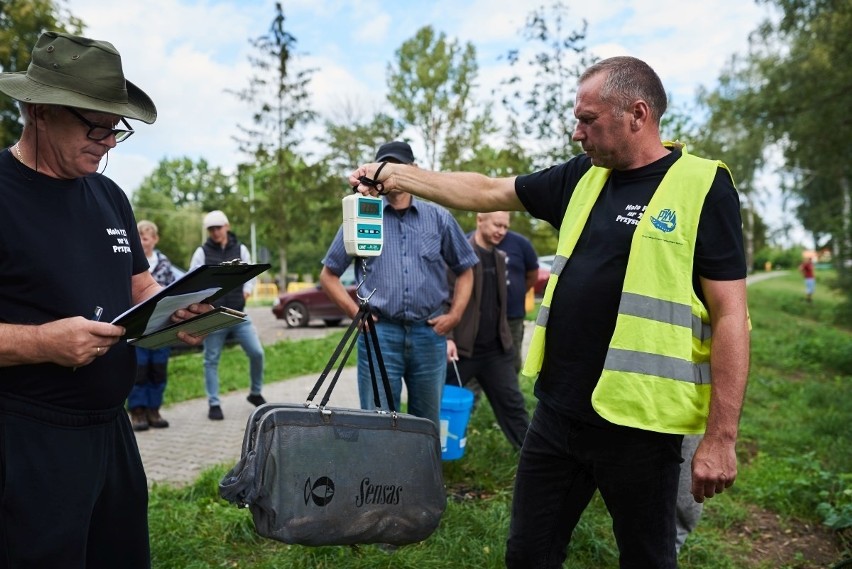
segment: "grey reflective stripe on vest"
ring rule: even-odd
[[[712,337],[711,327],[709,323],[703,323],[699,317],[693,314],[692,317],[692,328],[693,336],[702,342]]]
[[[672,357],[633,351],[609,348],[607,355],[604,368],[610,371],[632,372],[677,380],[697,384],[710,384],[710,363],[694,364],[688,361]]]
[[[537,315],[535,323],[538,326],[546,327],[549,316],[549,307],[545,306],[542,304],[539,309],[538,315]]]
[[[693,314],[689,305],[667,301],[633,293],[622,293],[619,309],[619,313],[674,325],[691,328],[693,336],[701,341],[711,337],[710,324],[704,324],[699,317]]]
[[[556,254],[551,265],[550,273],[558,278],[567,264],[568,258],[562,255]],[[539,326],[546,327],[549,316],[549,307],[542,304],[539,309],[535,324]]]
[[[551,273],[559,276],[568,262],[568,258],[564,256],[556,254],[554,258],[553,262],[551,266]]]

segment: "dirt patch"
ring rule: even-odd
[[[783,520],[776,514],[750,505],[747,519],[741,524],[731,529],[742,540],[751,543],[749,554],[745,557],[743,566],[748,567],[770,564],[774,567],[784,567],[790,569],[815,569],[847,567],[852,568],[852,560],[847,564],[842,562],[843,558],[844,540],[842,535],[824,526],[796,521]]]
[[[495,494],[473,486],[461,483],[450,485],[447,486],[448,497],[457,502],[462,502],[484,500],[491,498]]]

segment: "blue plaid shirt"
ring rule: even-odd
[[[383,233],[383,248],[380,256],[367,258],[366,281],[360,292],[365,295],[375,289],[369,304],[383,317],[398,321],[421,321],[444,313],[449,304],[449,294],[446,270],[448,266],[457,275],[476,264],[478,259],[458,224],[447,210],[435,204],[412,197],[412,203],[402,217],[384,200]],[[345,251],[341,226],[322,263],[333,273],[339,276],[354,260]],[[356,264],[356,278],[360,280],[362,273],[360,259]]]

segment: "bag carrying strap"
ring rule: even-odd
[[[326,406],[349,357],[358,339],[359,334],[364,334],[365,347],[367,353],[376,409],[381,407],[379,392],[371,349],[375,351],[375,358],[381,377],[389,412],[395,413],[396,411],[388,377],[380,349],[377,333],[373,324],[370,307],[368,301],[362,301],[358,311],[338,344],[324,369],[308,396],[307,403],[311,404],[331,371],[337,363],[337,368],[319,405],[321,408]],[[345,348],[345,354],[341,356]]]
[[[381,408],[381,404],[375,372],[373,366],[373,359],[370,353],[370,339],[375,350],[376,360],[379,368],[388,405],[389,411],[393,413],[396,411],[389,380],[383,360],[379,344],[376,328],[373,324],[372,318],[369,317],[364,320],[368,322],[367,328],[369,332],[369,336],[365,335],[365,345],[369,363],[374,397],[374,404],[376,408]]]
[[[344,366],[357,338],[357,334],[350,340],[351,335],[358,330],[363,318],[364,305],[362,304],[334,351],[325,368],[319,377],[316,383],[308,395],[307,402],[311,403],[324,382],[347,343],[350,342],[346,354],[340,362],[338,369],[330,385],[330,390],[335,386]]]

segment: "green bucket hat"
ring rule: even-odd
[[[153,123],[157,116],[156,107],[146,93],[124,78],[120,55],[111,43],[58,32],[50,31],[42,34],[32,52],[32,60],[26,72],[14,72],[0,73],[0,91],[19,101],[27,103],[66,106],[108,113],[142,121],[149,124]]]

